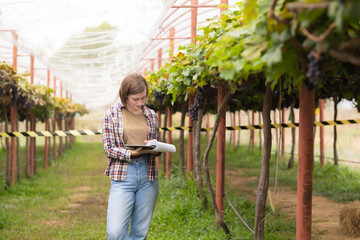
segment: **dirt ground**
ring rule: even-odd
[[[312,236],[314,239],[329,240],[360,240],[360,238],[351,238],[344,235],[341,230],[339,222],[339,214],[343,204],[333,201],[321,196],[313,196],[312,221]],[[244,169],[239,169],[235,170],[227,170],[226,179],[227,183],[235,190],[254,200],[256,199],[257,179],[256,177],[247,177],[243,175]],[[288,214],[288,215],[296,217],[297,192],[287,187],[281,186],[277,188],[277,192],[275,196],[272,186],[269,188],[272,202],[275,208]],[[268,203],[270,206],[269,196],[268,198]]]

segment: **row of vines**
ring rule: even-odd
[[[150,85],[150,105],[160,111],[170,108],[173,112],[178,111],[182,112],[181,123],[183,127],[187,109],[194,125],[192,130],[194,159],[194,173],[205,208],[208,204],[203,179],[204,174],[217,222],[230,237],[230,232],[223,220],[222,214],[215,202],[215,193],[213,189],[208,167],[208,154],[216,135],[216,131],[226,109],[230,111],[262,111],[264,139],[261,176],[259,182],[257,194],[254,233],[255,239],[264,239],[265,206],[269,181],[269,164],[271,152],[271,125],[270,110],[289,108],[299,108],[300,113],[299,160],[298,185],[298,199],[303,199],[298,201],[297,228],[297,239],[311,239],[311,209],[313,149],[313,133],[314,111],[320,99],[333,99],[335,106],[343,99],[351,101],[360,111],[360,15],[360,2],[347,0],[320,1],[260,0],[248,0],[238,3],[235,7],[222,12],[221,18],[215,18],[206,26],[200,28],[195,43],[183,46],[156,72],[149,72],[146,77]],[[200,154],[200,132],[203,115],[208,112],[217,114],[214,130],[206,150]],[[183,143],[183,135],[180,136],[181,169],[184,169]]]
[[[82,115],[88,112],[84,106],[79,104],[74,104],[69,98],[64,98],[52,97],[53,90],[43,85],[36,85],[29,83],[28,77],[29,73],[21,73],[5,62],[0,62],[0,132],[17,132],[19,129],[19,122],[22,122],[26,131],[36,131],[37,122],[45,123],[45,130],[50,132],[50,119],[52,122],[52,131],[59,130],[66,130],[75,129],[75,122],[74,118],[76,113]],[[18,137],[13,137],[9,138],[0,138],[2,147],[7,150],[6,165],[6,186],[11,186],[15,184],[15,176],[20,181],[22,173],[20,154],[20,142]],[[26,178],[36,174],[37,170],[36,145],[36,137],[27,137],[25,146],[26,166]],[[53,136],[52,143],[52,155],[54,159],[63,153],[64,149],[64,137],[59,137],[59,145],[57,149],[56,138],[57,137]],[[51,151],[50,135],[45,137],[44,156],[44,166],[46,169]],[[65,139],[65,147],[69,149],[70,143],[74,141],[74,137],[67,136]]]

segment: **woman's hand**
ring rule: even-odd
[[[139,148],[138,148],[134,150],[133,150],[131,155],[132,157],[136,157],[140,156],[144,154],[148,154],[150,153],[154,154],[154,152],[150,150],[144,149],[141,147]],[[144,140],[144,143],[147,144],[149,142],[154,140],[157,141],[156,139],[151,139],[153,140]]]
[[[138,148],[134,150],[132,150],[131,156],[133,157],[137,157],[145,154],[152,153],[154,153],[150,150],[144,149],[141,147],[139,148]]]

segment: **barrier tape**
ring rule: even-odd
[[[97,135],[101,134],[101,128],[96,130],[84,130],[54,131],[37,131],[15,132],[0,132],[0,137],[8,138],[11,137],[48,137],[59,136],[63,137],[68,136]],[[314,122],[314,126],[332,126],[350,124],[360,124],[360,119],[355,119],[351,120],[347,120],[327,121],[318,121]],[[226,127],[226,130],[253,130],[262,129],[264,125],[249,125],[247,126],[230,126]],[[286,123],[282,124],[272,124],[270,128],[294,128],[299,126],[299,123]],[[166,127],[164,128],[160,128],[160,132],[167,131],[192,130],[192,127]],[[202,128],[201,131],[204,132],[209,132],[213,130],[213,128]]]

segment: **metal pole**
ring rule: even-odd
[[[34,137],[30,137],[30,155],[29,162],[30,168],[29,174],[31,177],[34,173],[34,166],[35,148],[35,139]],[[30,114],[30,131],[35,131],[35,115],[32,111]]]
[[[171,175],[171,154],[172,153],[168,152],[166,154],[166,175],[167,179],[169,179]],[[167,108],[167,127],[171,127],[172,125],[172,108],[173,107],[169,106]],[[173,56],[174,54],[174,40],[172,39],[170,39],[170,56]],[[172,143],[171,135],[171,131],[167,131],[166,138],[167,136],[167,143],[170,144]],[[170,38],[173,38],[175,35],[175,28],[171,28],[170,31]]]
[[[34,56],[32,55],[30,55],[31,62],[30,69],[30,83],[33,84],[34,84]]]
[[[325,162],[325,158],[324,143],[324,127],[322,126],[320,126],[320,162],[321,166],[324,166]],[[324,121],[324,99],[319,99],[319,109],[320,121]]]
[[[53,94],[55,98],[56,96],[56,78],[54,75],[54,90],[53,88],[54,92]]]
[[[56,136],[53,136],[53,158],[56,159]],[[53,131],[56,131],[56,115],[54,115],[54,117],[52,121],[53,121],[52,124],[53,122],[52,126],[53,124]],[[56,78],[54,75],[54,97],[56,97]]]
[[[234,131],[232,131],[232,142],[234,144],[232,144],[234,148],[236,145],[236,132]],[[233,114],[232,112],[233,121],[232,122],[233,126],[235,126],[236,116],[236,110]]]
[[[160,49],[162,48],[158,49],[158,71],[161,67],[162,63],[161,58],[162,60],[162,49]]]
[[[252,149],[254,149],[255,143],[255,131],[253,128],[251,131],[251,143]],[[252,111],[252,124],[254,127],[255,123],[255,111]]]
[[[12,187],[15,183],[15,172],[16,152],[16,138],[12,136],[10,143],[11,143],[10,148],[10,174],[9,183]],[[18,57],[17,50],[17,46],[18,36],[16,32],[12,30],[13,40],[14,38],[13,53],[13,68],[16,69],[17,67],[17,55]],[[16,124],[17,114],[17,110],[16,105],[12,104],[11,107],[11,130],[12,132],[17,131]]]
[[[314,145],[313,132],[315,100],[315,92],[313,89],[310,93],[305,84],[303,84],[300,91],[299,134],[299,146],[298,169],[297,201],[297,216],[296,239],[307,240],[311,240],[312,208],[312,190],[313,168],[313,147]]]
[[[173,39],[175,35],[175,29],[173,26],[170,30],[170,57],[174,55],[174,39]]]
[[[16,153],[16,137],[12,137],[11,140],[11,151],[10,158],[11,156],[10,173],[10,186],[14,186],[15,184],[15,171]],[[18,131],[17,130],[16,125],[17,113],[17,109],[16,105],[11,104],[11,128],[12,132]]]
[[[159,128],[161,128],[161,109],[159,109],[157,113],[159,125]],[[155,61],[153,58],[150,63],[150,71],[153,72],[154,72],[154,67]],[[159,155],[157,158],[157,165],[158,169],[160,169],[161,163],[161,158]],[[161,133],[160,136],[159,138],[161,138]]]
[[[151,58],[150,66],[151,72],[154,72],[154,64],[155,62],[154,61],[156,60],[152,59]]]
[[[34,173],[34,166],[35,148],[35,139],[34,137],[30,137],[30,157],[29,161],[30,169],[30,175],[31,177]],[[34,56],[32,55],[30,55],[30,83],[33,84],[34,84]],[[35,131],[35,115],[32,111],[30,114],[30,131]]]
[[[282,128],[282,161],[285,161],[285,152],[286,148],[285,143],[285,128]],[[281,123],[285,123],[285,115],[286,109],[285,106],[282,110],[282,119]]]
[[[197,27],[197,8],[191,8],[191,43],[195,43],[195,39]],[[198,5],[198,0],[191,0],[191,5]]]
[[[49,148],[49,137],[45,137],[44,152],[44,168],[46,169],[48,166]],[[48,131],[50,130],[49,120],[48,116],[45,120],[45,130]],[[50,83],[50,70],[47,70],[47,86],[49,89]]]
[[[17,52],[18,48],[17,50],[17,44],[16,46],[18,39],[18,34],[14,31],[12,31],[13,39],[14,39],[13,52],[13,68],[16,69],[17,69],[17,56],[18,56]]]
[[[169,179],[171,175],[171,154],[172,153],[168,152],[166,154],[166,175],[167,179]],[[167,116],[168,114],[167,121],[167,127],[171,127],[172,125],[172,108],[173,107],[169,106],[167,108]],[[171,131],[167,131],[167,135],[166,133],[167,139],[167,143],[170,144],[171,144]]]
[[[187,161],[187,172],[189,173],[193,171],[193,150],[192,137],[192,133],[189,129],[188,136],[188,144]],[[192,95],[189,96],[188,105],[190,106],[194,104],[194,96]],[[193,126],[193,122],[189,116],[188,126],[191,127]]]
[[[193,171],[193,143],[192,145],[193,140],[192,135],[192,133],[189,129],[188,136],[188,143],[187,162],[187,172],[189,173]],[[197,9],[192,7],[191,12],[191,43],[195,43],[195,39],[197,27]],[[189,107],[194,104],[194,97],[193,95],[189,95],[188,105]],[[193,122],[189,116],[188,124],[189,128],[193,126]],[[193,5],[198,4],[198,0],[191,0],[191,4]]]
[[[63,98],[63,90],[62,81],[60,81],[60,98]]]

